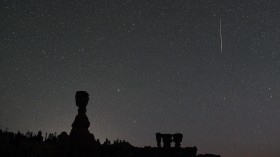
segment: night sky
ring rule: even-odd
[[[60,132],[65,131],[69,133],[77,111],[75,104],[75,91],[80,90],[88,91],[90,99],[86,112],[91,123],[89,130],[102,142],[107,138],[111,140],[124,139],[135,146],[156,146],[155,132],[184,134],[182,146],[198,146],[198,153],[208,153],[219,154],[226,157],[279,157],[280,136],[280,2],[276,0],[234,0],[230,1],[210,0],[57,0],[50,1],[42,0],[0,0],[0,7],[0,97],[0,125],[2,129],[7,128],[11,131],[27,131]]]

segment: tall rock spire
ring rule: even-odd
[[[94,135],[90,133],[88,129],[90,125],[90,123],[86,114],[86,107],[88,103],[89,99],[89,94],[85,91],[77,91],[76,94],[75,98],[76,100],[76,105],[78,108],[78,114],[75,118],[74,122],[72,124],[72,128],[70,134],[71,140],[74,146],[76,151],[80,154],[87,154],[87,153],[90,149],[90,147],[94,145],[95,141]]]

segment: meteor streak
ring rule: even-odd
[[[220,45],[221,53],[223,53],[223,44],[222,31],[222,22],[220,17]]]

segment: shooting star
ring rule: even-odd
[[[220,49],[222,54],[223,52],[223,44],[222,31],[222,21],[220,17]]]

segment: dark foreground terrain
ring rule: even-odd
[[[171,147],[145,147],[141,148],[133,146],[127,142],[122,140],[117,140],[111,143],[108,139],[102,144],[92,136],[94,142],[88,143],[82,146],[78,146],[77,143],[73,142],[70,137],[66,132],[62,132],[62,133],[58,135],[54,134],[45,134],[43,138],[41,130],[36,134],[29,132],[25,134],[19,133],[21,132],[16,133],[0,130],[0,156],[11,157],[17,156],[18,157],[70,157],[83,156],[106,157],[219,157],[219,155],[206,154],[202,155],[197,155],[197,147],[187,147],[183,148],[179,147],[175,148]]]

